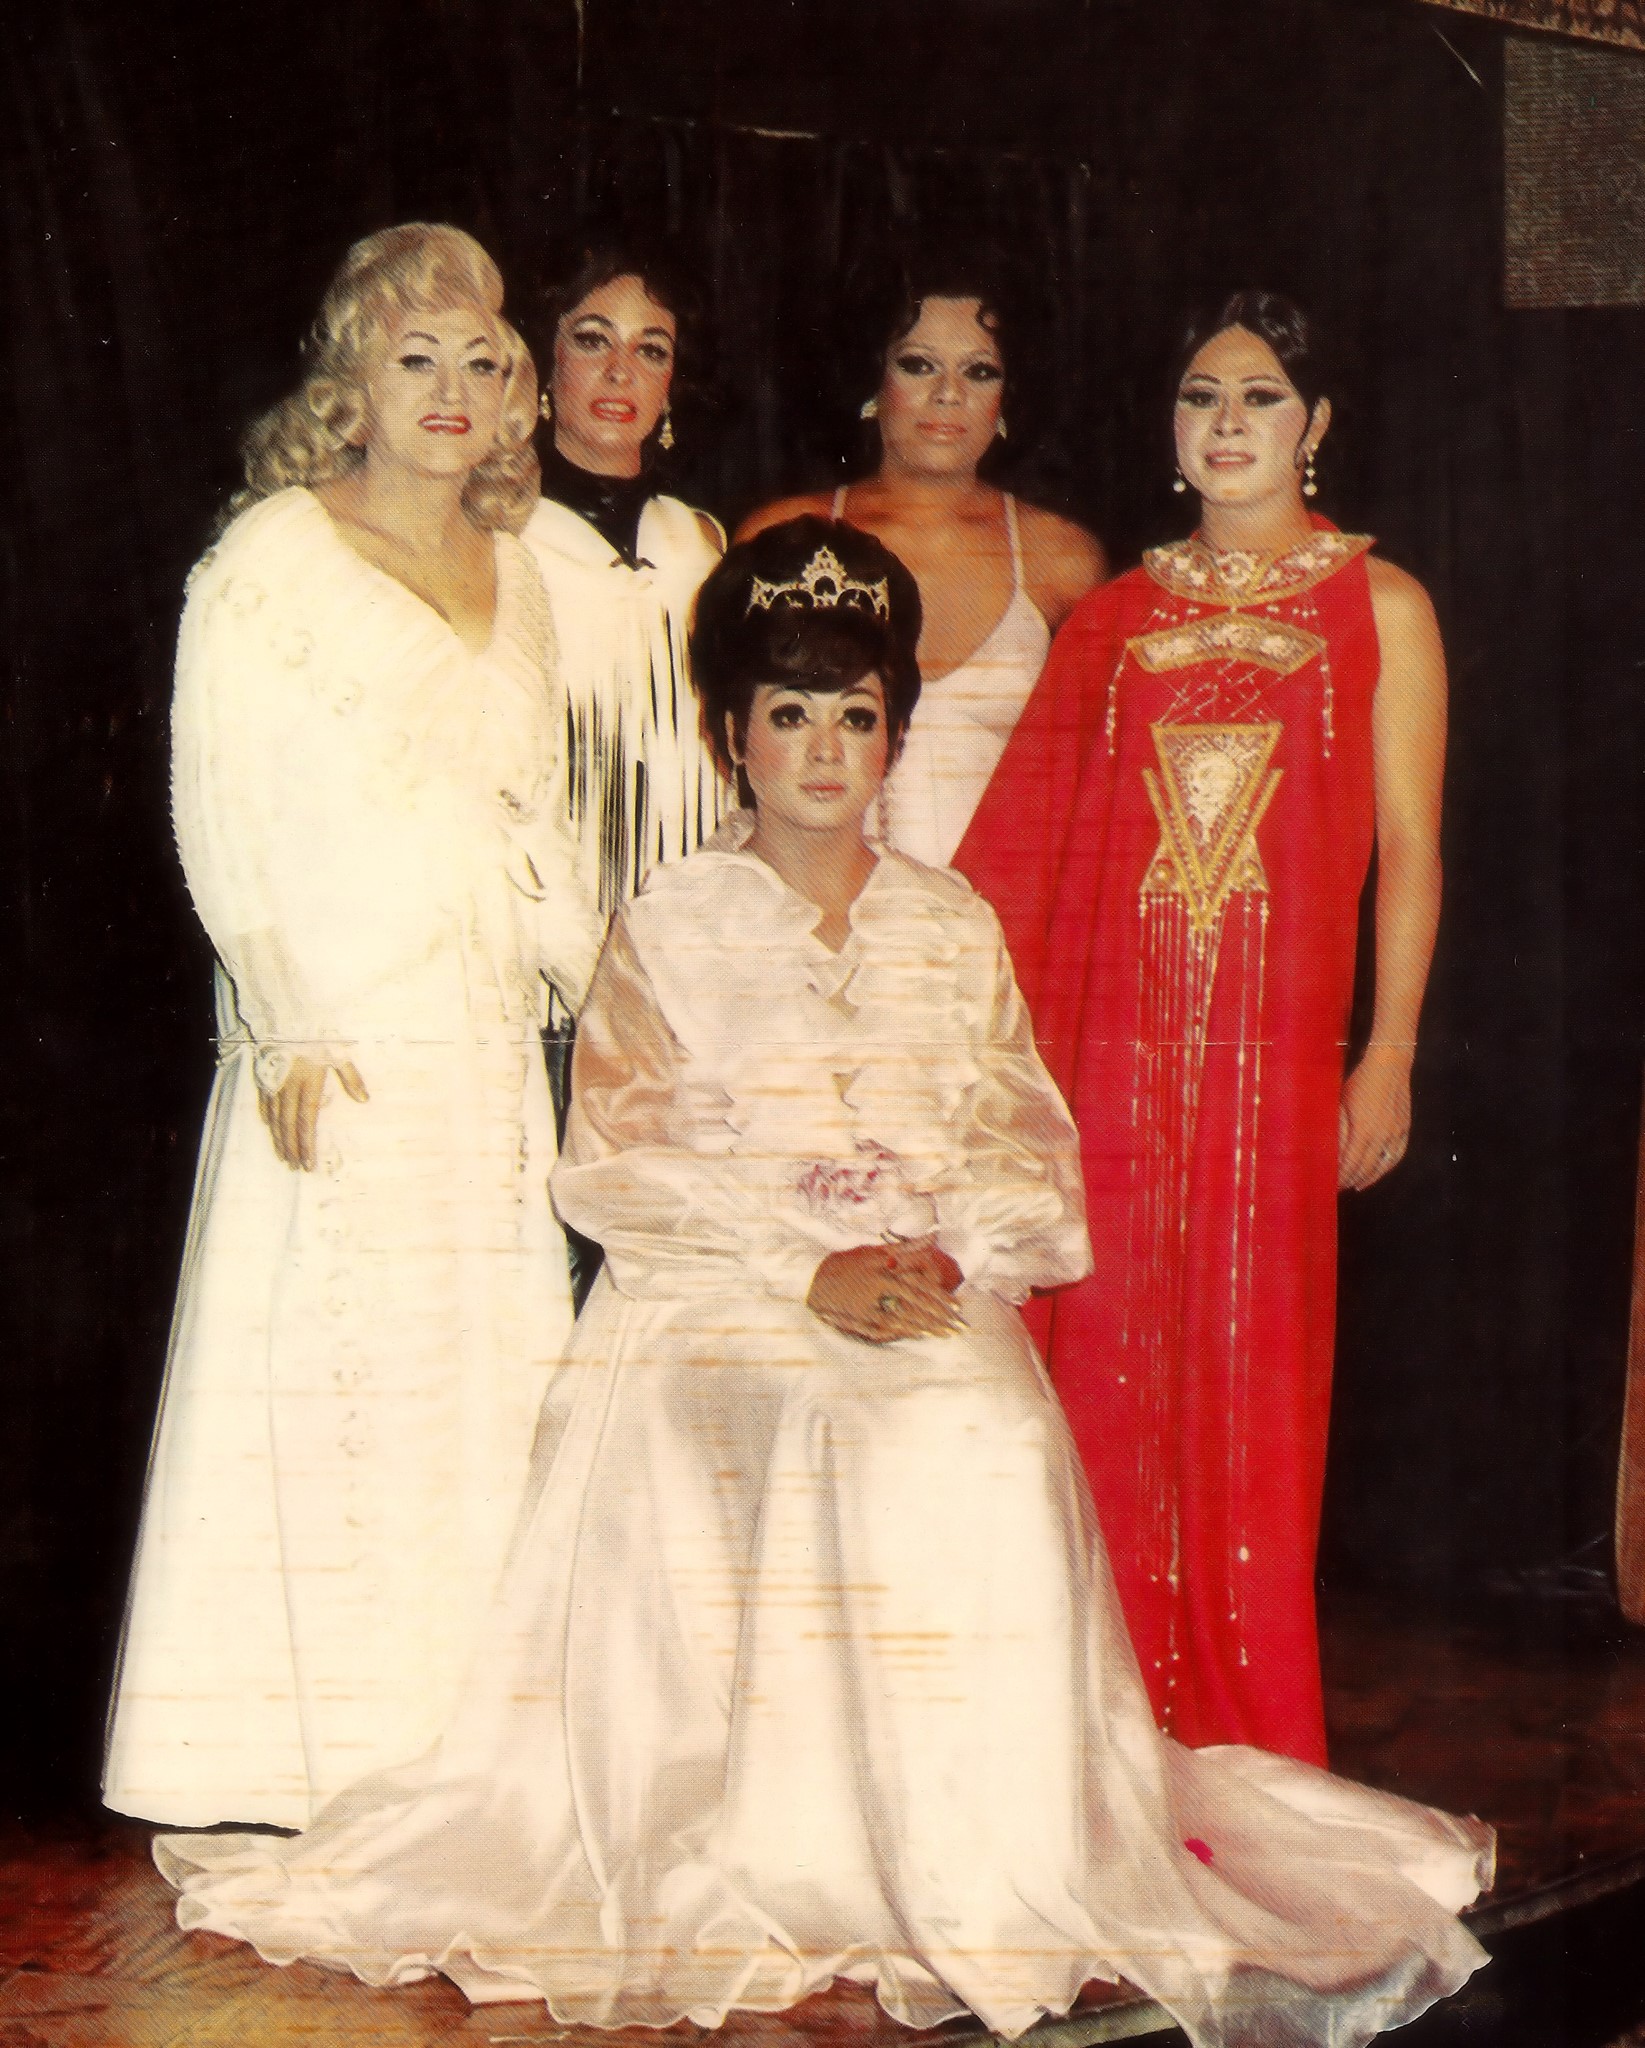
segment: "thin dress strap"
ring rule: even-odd
[[[1024,563],[1016,501],[1011,493],[1003,493],[1005,516],[1013,567],[1013,599],[1024,588]]]
[[[845,506],[849,488],[849,484],[842,484],[835,491],[831,516],[836,522],[841,521],[844,517]]]

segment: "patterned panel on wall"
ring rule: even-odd
[[[1645,0],[1429,0],[1429,3],[1515,25],[1645,49]]]
[[[1505,48],[1505,186],[1506,300],[1513,308],[1645,305],[1645,60],[1558,41],[1512,37]]]

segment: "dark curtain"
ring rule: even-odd
[[[502,259],[518,308],[578,224],[619,217],[664,234],[701,279],[714,346],[704,402],[683,410],[678,487],[730,518],[771,493],[839,477],[855,456],[863,335],[852,322],[902,244],[1002,242],[1028,286],[1006,481],[1088,519],[1122,562],[1182,525],[1170,482],[1163,367],[1185,306],[1237,283],[1265,282],[1303,297],[1339,344],[1338,402],[1320,503],[1429,584],[1444,622],[1456,681],[1446,920],[1418,1075],[1417,1142],[1388,1187],[1348,1205],[1327,1572],[1450,1597],[1487,1579],[1604,1564],[1624,1345],[1642,1018],[1642,593],[1633,567],[1645,442],[1645,332],[1635,314],[1510,314],[1501,309],[1501,33],[1403,0],[946,0],[345,0],[277,8],[71,0],[8,27],[4,97],[8,539],[1,555],[11,671],[3,800],[13,929],[6,1205],[11,1277],[0,1592],[16,1641],[16,1798],[38,1806],[89,1797],[210,1065],[209,957],[180,883],[166,812],[166,701],[181,584],[233,482],[239,428],[292,380],[297,339],[347,241],[395,218],[449,218],[474,229]]]

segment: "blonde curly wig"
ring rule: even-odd
[[[253,423],[241,443],[247,482],[229,509],[234,513],[286,487],[317,485],[345,475],[365,459],[359,438],[366,419],[366,380],[386,333],[411,311],[469,303],[483,308],[492,319],[505,359],[503,404],[497,447],[474,471],[464,491],[464,506],[477,526],[519,531],[539,496],[539,469],[532,438],[537,415],[537,379],[525,341],[502,316],[503,282],[495,262],[469,234],[445,224],[407,223],[380,231],[355,243],[333,279],[304,347],[305,373],[300,387]]]

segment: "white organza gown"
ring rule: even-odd
[[[870,1983],[897,2019],[926,2026],[968,2008],[1004,2034],[1068,2007],[1088,1979],[1124,1977],[1164,2001],[1200,2044],[1358,2043],[1462,1982],[1484,1955],[1454,1916],[1489,1876],[1490,1831],[1251,1750],[1184,1751],[1155,1732],[1059,1408],[1012,1305],[1032,1286],[1068,1282],[1087,1265],[1074,1132],[1037,1056],[992,911],[957,878],[884,853],[837,956],[814,937],[816,913],[742,846],[749,821],[738,813],[700,855],[659,872],[617,919],[579,1029],[576,1105],[554,1189],[563,1217],[604,1244],[608,1261],[546,1401],[531,1484],[491,1635],[452,1728],[428,1756],[346,1791],[299,1840],[173,1836],[155,1845],[184,1924],[246,1939],[272,1960],[318,1957],[383,1985],[444,1971],[476,2002],[541,1997],[561,2023],[718,2023],[732,2007],[782,2009],[839,1975]],[[804,1306],[813,1269],[828,1249],[933,1231],[964,1270],[962,1334],[875,1347],[837,1334]]]

